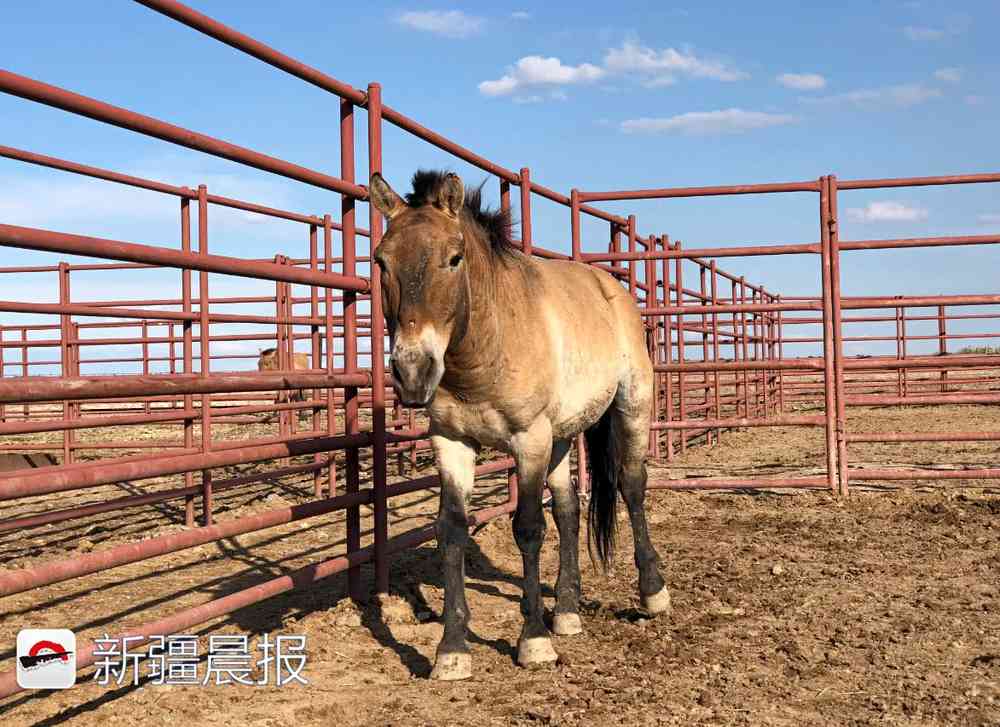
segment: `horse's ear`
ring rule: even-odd
[[[370,176],[369,193],[370,201],[387,219],[391,219],[405,207],[405,203],[377,171]]]
[[[448,173],[439,188],[436,204],[439,208],[451,217],[457,218],[464,202],[464,184],[458,175],[453,173]]]

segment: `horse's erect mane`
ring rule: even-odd
[[[274,354],[278,350],[275,348],[268,348],[260,351],[260,356],[265,356]]]
[[[477,187],[466,187],[464,198],[464,213],[482,228],[489,243],[489,248],[494,255],[504,256],[518,249],[514,244],[511,237],[512,223],[509,211],[499,209],[495,210],[483,207],[482,192],[485,182]],[[412,208],[419,208],[437,199],[437,195],[449,172],[438,170],[417,170],[412,179],[413,191],[406,195],[406,202]]]

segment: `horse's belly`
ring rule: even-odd
[[[557,412],[552,418],[553,436],[557,440],[571,438],[594,425],[611,403],[617,391],[619,379],[615,372],[607,369],[584,371],[568,376],[560,376],[560,382]]]

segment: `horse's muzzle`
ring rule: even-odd
[[[398,398],[403,405],[409,407],[424,407],[430,402],[443,374],[443,365],[438,362],[434,356],[417,347],[402,349],[398,346],[390,358],[393,386]]]

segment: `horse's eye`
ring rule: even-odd
[[[456,254],[450,258],[449,264],[451,268],[455,268],[461,263],[462,259],[462,255]]]

